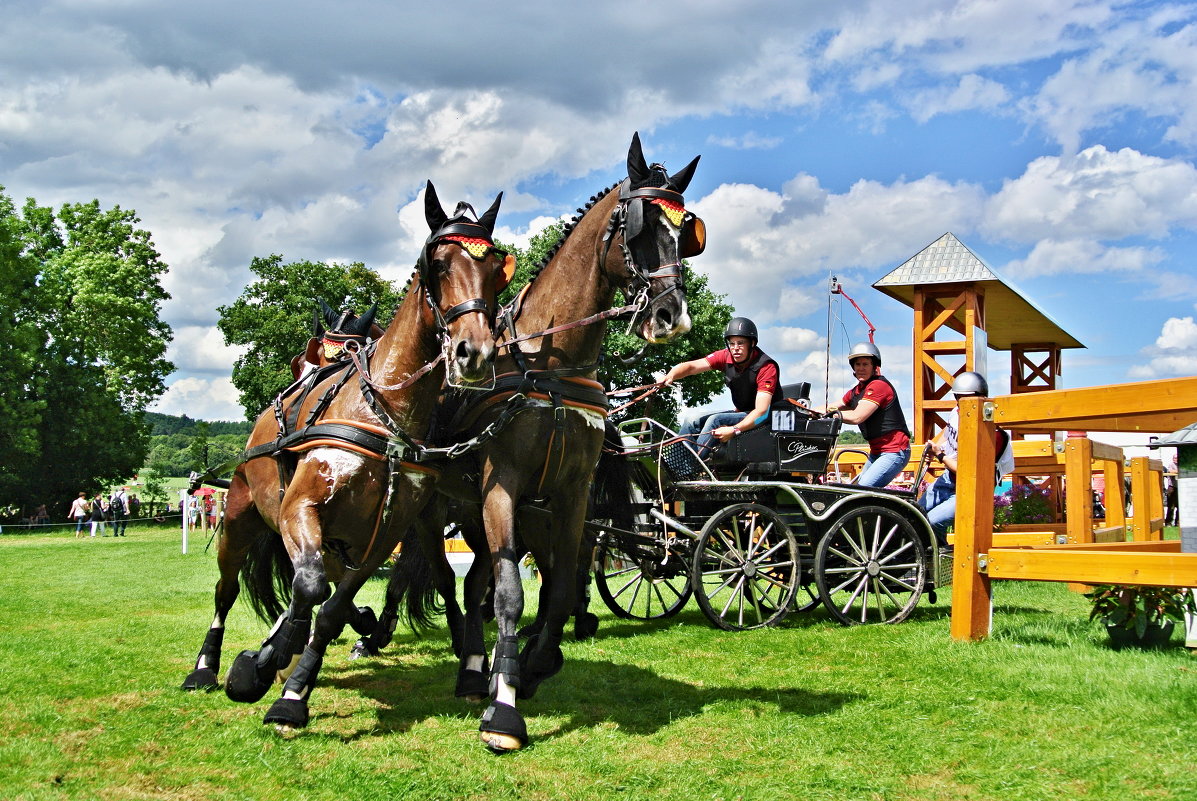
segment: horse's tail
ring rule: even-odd
[[[393,567],[388,585],[386,603],[387,610],[394,610],[414,633],[434,628],[434,619],[444,613],[445,607],[440,601],[430,560],[425,550],[423,533],[416,530],[423,523],[417,523],[415,527],[411,528],[404,539],[400,554]],[[402,605],[402,613],[397,612]]]
[[[623,446],[618,429],[608,420],[605,427],[603,447],[591,486],[589,502],[590,506],[589,517],[611,521],[617,527],[630,529],[634,526],[632,475],[634,464],[623,452]]]
[[[294,579],[294,569],[281,537],[273,531],[266,529],[255,538],[248,551],[241,573],[241,583],[250,604],[257,615],[268,623],[274,623],[290,604],[292,583]]]

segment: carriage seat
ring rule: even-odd
[[[805,382],[783,386],[784,400],[772,405],[769,422],[730,440],[712,455],[712,464],[719,470],[745,471],[757,475],[769,475],[795,473],[824,473],[839,432],[841,421],[838,417],[814,419],[796,410],[790,400],[808,397],[810,384]]]

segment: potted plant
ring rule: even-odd
[[[1144,648],[1160,648],[1167,644],[1176,622],[1184,622],[1186,613],[1197,614],[1197,603],[1189,589],[1168,587],[1125,585],[1099,585],[1086,595],[1092,602],[1090,621],[1099,617],[1107,628],[1112,646],[1117,649],[1129,646]]]

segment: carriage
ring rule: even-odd
[[[846,625],[898,622],[908,617],[924,594],[935,604],[937,590],[951,583],[952,552],[939,544],[914,497],[928,463],[923,458],[910,490],[867,488],[824,480],[841,424],[839,417],[818,417],[794,402],[810,389],[806,384],[784,386],[786,400],[773,405],[769,421],[728,442],[703,463],[672,431],[650,418],[625,419],[617,426],[630,469],[634,501],[621,514],[598,506],[586,526],[596,541],[594,576],[597,593],[618,617],[646,620],[670,617],[680,611],[693,596],[711,624],[730,631],[777,625],[790,611],[808,611],[822,604],[833,618]]]

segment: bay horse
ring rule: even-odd
[[[490,376],[495,349],[492,323],[496,295],[514,271],[515,258],[494,247],[493,230],[503,193],[480,218],[467,203],[459,203],[453,217],[446,216],[430,181],[425,194],[425,214],[431,233],[423,245],[412,280],[387,330],[370,348],[350,349],[350,361],[327,368],[330,372],[287,403],[282,398],[259,417],[231,482],[226,503],[225,534],[219,545],[214,619],[184,689],[210,689],[216,687],[225,619],[239,592],[239,574],[256,612],[275,625],[258,651],[241,651],[226,675],[226,693],[235,701],[256,702],[265,694],[277,674],[290,672],[282,691],[263,721],[297,729],[308,724],[308,701],[327,646],[356,614],[352,601],[358,589],[394,550],[400,537],[430,497],[438,470],[421,462],[422,446],[443,381],[473,383]],[[311,616],[317,604],[321,605],[312,631]]]
[[[409,539],[399,562],[412,558],[417,540],[425,557],[442,570],[442,588],[460,661],[456,695],[469,698],[491,697],[480,724],[481,740],[495,753],[519,749],[528,743],[526,724],[515,706],[516,698],[531,698],[541,682],[560,671],[564,660],[560,647],[563,627],[575,604],[575,576],[589,489],[603,440],[607,403],[602,385],[595,380],[608,318],[631,314],[628,328],[649,343],[666,341],[690,329],[680,259],[701,253],[706,232],[701,219],[685,211],[683,193],[693,175],[699,157],[672,176],[660,164],[646,164],[638,134],[634,136],[627,157],[628,178],[590,199],[520,295],[500,313],[501,340],[495,391],[457,411],[449,428],[467,434],[491,429],[502,414],[511,417],[477,452],[477,459],[455,461],[427,515],[422,537]],[[445,584],[442,527],[449,494],[481,502],[481,510],[459,521],[467,534],[484,530],[489,564],[480,559],[483,546],[475,544],[475,569],[467,578],[464,618],[459,639],[453,581]],[[517,629],[524,603],[518,564],[517,520],[521,542],[530,549],[543,576],[541,627],[520,652]],[[487,567],[493,573],[498,640],[488,667],[484,646],[482,603]],[[394,627],[393,609],[385,611],[379,627]],[[629,305],[613,310],[615,292],[622,292]],[[390,639],[387,630],[377,640]]]
[[[313,314],[313,335],[308,341],[303,352],[292,358],[291,367],[293,378],[297,381],[309,374],[349,356],[346,346],[351,341],[356,342],[359,349],[371,340],[378,340],[385,330],[374,321],[377,311],[376,303],[359,316],[349,309],[337,312],[323,300],[318,299],[319,309]]]

